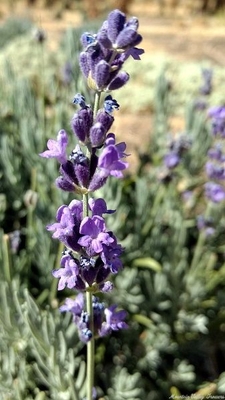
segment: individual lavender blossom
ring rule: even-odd
[[[66,162],[67,158],[66,154],[66,150],[68,142],[68,137],[66,131],[62,129],[63,130],[60,130],[57,136],[57,140],[49,139],[47,143],[48,150],[45,151],[39,154],[41,156],[47,158],[55,158],[59,161],[58,162],[62,164]]]

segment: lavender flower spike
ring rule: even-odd
[[[67,155],[68,136],[64,129],[59,132],[56,140],[50,139],[47,143],[47,149],[39,155],[46,158],[55,158],[61,163],[59,170],[60,175],[55,182],[57,187],[62,190],[82,195],[82,199],[75,198],[67,205],[61,205],[56,214],[56,221],[45,228],[52,233],[52,237],[63,243],[64,247],[59,268],[52,271],[52,275],[58,279],[58,290],[67,289],[80,294],[74,299],[69,297],[59,310],[71,312],[78,331],[79,338],[87,345],[87,385],[86,396],[87,400],[93,400],[94,374],[94,339],[128,327],[125,321],[127,313],[123,310],[118,310],[115,304],[107,308],[94,294],[99,293],[107,293],[113,289],[113,284],[110,280],[111,275],[117,274],[123,267],[121,256],[124,250],[103,217],[116,211],[108,208],[104,199],[95,197],[93,192],[102,187],[110,176],[122,179],[124,170],[129,166],[123,159],[128,156],[125,142],[116,143],[115,133],[110,132],[114,119],[112,112],[119,109],[119,103],[107,92],[119,89],[129,81],[129,74],[121,69],[130,55],[137,61],[144,51],[135,47],[141,42],[142,38],[138,31],[138,19],[134,17],[127,20],[125,14],[118,10],[114,10],[109,15],[107,19],[96,34],[85,32],[81,38],[83,49],[79,58],[80,67],[90,89],[94,91],[93,104],[87,104],[83,95],[79,93],[74,96],[73,103],[78,108],[71,120],[72,139],[74,140]],[[179,150],[175,149],[179,157],[183,146],[179,146]]]

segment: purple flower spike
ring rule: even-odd
[[[144,51],[136,47],[142,40],[142,36],[137,32],[139,26],[138,19],[134,17],[127,20],[125,14],[117,9],[109,14],[107,19],[96,34],[85,32],[81,37],[83,49],[79,57],[80,68],[86,79],[87,85],[96,95],[92,105],[86,104],[85,98],[81,93],[77,93],[72,101],[78,107],[71,121],[72,132],[76,136],[72,151],[67,158],[66,152],[68,143],[67,133],[63,130],[58,133],[57,140],[50,139],[47,143],[47,150],[39,155],[48,158],[56,158],[60,164],[59,171],[60,175],[55,182],[57,187],[64,191],[73,192],[83,196],[83,201],[74,199],[67,205],[63,205],[58,209],[54,223],[50,224],[45,228],[52,233],[52,237],[62,242],[64,246],[59,269],[53,270],[52,275],[58,279],[58,290],[70,289],[81,293],[74,299],[66,299],[66,303],[59,308],[61,312],[71,312],[80,340],[87,343],[91,340],[128,327],[125,321],[126,313],[123,309],[118,311],[116,305],[107,308],[102,301],[93,295],[98,292],[107,293],[113,289],[113,284],[110,279],[113,274],[117,274],[123,267],[121,257],[124,250],[111,230],[107,229],[103,214],[113,214],[115,210],[108,209],[105,200],[101,198],[94,198],[93,192],[102,187],[110,176],[122,178],[124,170],[128,167],[128,163],[123,160],[126,156],[126,142],[116,143],[115,135],[110,131],[115,118],[111,114],[120,107],[116,100],[108,93],[112,90],[120,89],[129,81],[129,74],[123,70],[123,64],[130,55],[136,60],[140,60],[140,56]],[[183,148],[180,144],[179,149],[174,147],[168,150],[180,156]],[[104,105],[100,108],[99,95],[104,92]],[[70,82],[72,68],[68,64],[68,77],[65,82]],[[221,126],[222,113],[220,113],[220,120],[216,127]],[[219,161],[215,156],[214,161],[223,162],[222,157]],[[90,297],[85,299],[85,294],[89,293]],[[92,310],[89,301],[92,297]],[[97,396],[93,391],[93,398]]]
[[[123,87],[128,81],[129,79],[129,74],[124,71],[122,71],[118,73],[116,77],[112,80],[108,86],[107,90],[111,91],[112,90],[116,90]]]
[[[57,136],[57,140],[49,139],[47,143],[48,150],[45,151],[39,154],[41,157],[48,158],[55,158],[62,164],[66,162],[67,160],[66,152],[66,148],[68,143],[68,138],[67,134],[65,130],[60,130]]]

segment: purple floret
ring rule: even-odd
[[[60,130],[57,136],[57,140],[49,139],[47,143],[48,150],[45,151],[39,154],[41,157],[48,158],[55,158],[62,164],[66,162],[67,161],[66,150],[68,142],[68,138],[67,134],[65,130]]]

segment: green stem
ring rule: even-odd
[[[92,393],[94,385],[94,363],[95,347],[95,343],[94,334],[91,339],[87,344],[87,400],[92,400]],[[86,294],[86,300],[87,312],[89,316],[90,320],[90,329],[93,333],[93,314],[92,297],[92,293],[87,291]]]
[[[3,237],[2,245],[3,255],[3,265],[4,277],[7,282],[10,282],[11,280],[11,263],[10,250],[9,237],[6,233]]]
[[[94,118],[96,117],[99,107],[100,102],[101,92],[98,92],[98,90],[95,94],[94,106],[93,113]]]
[[[87,400],[92,400],[92,392],[94,384],[94,347],[95,349],[94,334],[91,339],[87,344],[87,394],[86,396]],[[93,328],[94,324],[93,317],[92,295],[92,293],[88,291],[86,293],[86,304],[87,312],[89,316],[89,327],[92,332],[93,332]],[[87,216],[88,216],[88,194],[84,194],[83,197],[83,218]]]
[[[87,400],[93,400],[92,393],[94,385],[94,360],[95,350],[94,327],[93,312],[92,299],[92,295],[91,291],[86,290],[86,304],[87,312],[89,316],[89,327],[93,335],[92,339],[87,343],[87,392],[86,396]],[[95,119],[99,108],[101,92],[96,92],[95,94],[93,114]],[[88,194],[83,194],[83,219],[88,215]],[[87,148],[87,156],[90,157],[89,151]]]

